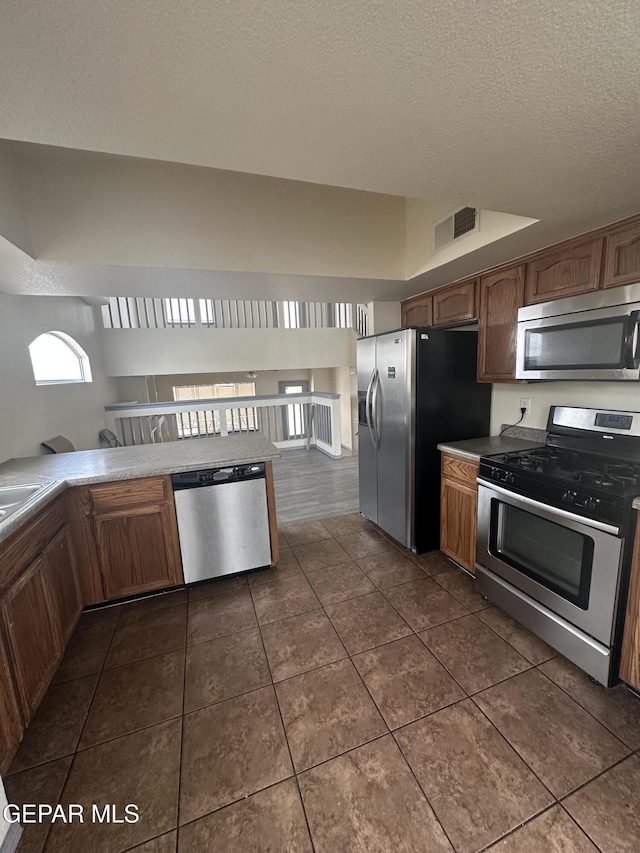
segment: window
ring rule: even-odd
[[[29,352],[32,364],[36,385],[79,383],[92,381],[91,369],[88,356],[79,344],[70,336],[63,332],[57,331],[51,331],[38,336],[29,346]]]
[[[255,396],[255,382],[241,382],[239,383],[227,383],[173,386],[174,401],[192,401],[201,399],[228,398]],[[181,438],[220,433],[220,412],[208,410],[203,411],[178,413],[176,417],[178,434]],[[258,418],[256,408],[243,406],[231,408],[226,411],[226,425],[228,433],[256,430]]]
[[[306,328],[308,324],[307,321],[307,304],[294,301],[285,301],[280,304],[282,304],[284,327],[289,329],[300,328]]]
[[[165,298],[163,301],[165,318],[168,325],[179,326],[190,326],[195,324],[195,307],[194,300],[190,298]]]
[[[337,328],[350,328],[352,325],[352,307],[350,303],[327,303],[327,326]]]

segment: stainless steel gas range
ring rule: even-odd
[[[478,482],[477,582],[479,591],[599,681],[608,686],[617,676],[621,627],[631,561],[635,514],[630,504],[640,492],[640,413],[555,406],[550,409],[546,446],[481,459]]]

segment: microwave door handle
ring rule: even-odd
[[[625,324],[623,347],[625,366],[628,369],[637,369],[640,364],[640,359],[638,335],[638,328],[640,320],[640,311],[636,310],[630,313],[626,319]]]

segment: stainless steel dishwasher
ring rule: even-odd
[[[271,551],[266,489],[265,463],[180,473],[172,475],[185,584],[270,565]]]

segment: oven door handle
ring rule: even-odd
[[[620,529],[614,526],[578,515],[545,503],[540,502],[494,484],[494,483],[477,478],[477,483],[491,491],[511,498],[521,504],[545,511],[566,519],[582,524],[584,526],[617,536],[620,534]]]
[[[626,369],[637,369],[640,364],[640,356],[638,350],[638,327],[640,315],[640,311],[634,310],[626,317],[623,341],[623,349]]]

